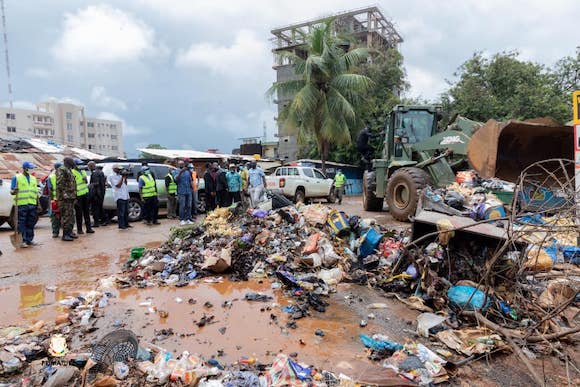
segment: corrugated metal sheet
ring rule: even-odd
[[[0,138],[0,178],[5,179],[9,179],[21,170],[22,165],[26,160],[33,163],[37,166],[33,173],[38,178],[42,178],[50,173],[55,162],[62,162],[63,158],[67,156],[76,157],[86,160],[91,159],[100,160],[105,158],[105,156],[81,149],[77,148],[65,147],[36,139],[21,139],[17,140]]]

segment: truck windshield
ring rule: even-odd
[[[399,136],[407,142],[411,144],[419,142],[431,136],[433,127],[434,113],[424,110],[411,110],[404,112],[397,112],[395,123],[395,136]]]

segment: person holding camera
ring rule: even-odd
[[[128,222],[128,212],[129,196],[127,183],[128,175],[129,175],[128,171],[120,168],[116,163],[112,168],[114,173],[113,175],[109,176],[108,181],[109,185],[113,188],[113,194],[117,207],[118,228],[123,230],[131,227]]]

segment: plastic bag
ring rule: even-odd
[[[388,340],[382,341],[376,340],[364,334],[360,334],[359,336],[363,345],[368,348],[378,351],[387,351],[393,353],[404,348],[403,345],[393,341]]]
[[[417,317],[417,322],[418,324],[417,331],[421,336],[425,337],[429,337],[429,329],[430,329],[440,324],[447,319],[446,317],[431,313],[423,313]]]
[[[335,285],[339,283],[342,279],[344,274],[340,268],[332,268],[334,269],[324,270],[324,269],[319,272],[318,277],[319,278],[324,281],[327,285]]]
[[[451,303],[461,308],[468,310],[482,309],[485,310],[489,307],[490,300],[483,292],[473,287],[469,286],[461,286],[453,286],[447,291],[447,295]]]

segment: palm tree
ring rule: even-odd
[[[279,118],[288,130],[298,130],[298,142],[303,143],[310,137],[315,140],[321,159],[323,173],[327,165],[325,164],[332,144],[347,144],[351,142],[350,130],[357,126],[357,107],[362,103],[362,94],[371,88],[373,84],[371,79],[363,75],[353,73],[354,68],[368,58],[370,52],[365,48],[355,48],[347,52],[343,47],[348,43],[333,34],[333,20],[328,20],[322,25],[315,28],[305,38],[305,45],[300,48],[308,54],[305,59],[290,51],[280,53],[289,59],[295,69],[296,79],[276,83],[267,92],[271,97],[276,93],[278,97],[286,95],[294,96]]]

